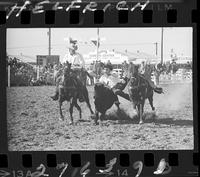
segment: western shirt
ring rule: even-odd
[[[119,78],[118,79],[117,75],[113,74],[109,75],[105,74],[101,76],[99,80],[100,83],[103,83],[107,85],[112,88],[118,83],[121,82]]]
[[[74,67],[78,66],[84,68],[85,68],[85,62],[82,55],[80,53],[76,53],[73,55],[68,54],[64,57],[64,61],[67,61],[72,64],[72,67]]]

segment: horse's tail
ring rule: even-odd
[[[157,87],[155,89],[154,87],[154,91],[159,94],[160,94],[164,93],[162,88]]]

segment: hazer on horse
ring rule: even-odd
[[[53,100],[57,100],[58,98],[58,85],[63,82],[63,69],[66,65],[68,67],[69,64],[71,64],[70,68],[73,72],[71,73],[80,80],[84,86],[86,86],[87,78],[87,77],[91,78],[93,76],[90,76],[90,75],[85,68],[85,63],[84,59],[82,55],[76,51],[78,48],[76,44],[77,41],[76,40],[72,40],[72,38],[71,37],[69,42],[70,42],[68,49],[69,49],[69,53],[66,55],[65,56],[64,60],[66,61],[63,63],[63,67],[58,71],[56,72],[58,73],[56,77],[55,76],[56,88],[55,95],[51,97]]]
[[[143,116],[145,100],[148,99],[151,107],[154,112],[155,108],[153,105],[153,95],[154,91],[159,94],[163,93],[163,92],[162,88],[159,88],[154,85],[150,79],[150,77],[148,76],[143,75],[138,71],[138,67],[133,64],[130,64],[128,70],[129,79],[128,86],[128,90],[130,99],[133,105],[133,108],[136,109],[138,116],[140,120],[139,122],[140,124],[143,123]]]
[[[78,109],[80,114],[80,119],[81,117],[81,109],[77,103],[77,98],[81,102],[86,101],[87,105],[90,110],[91,114],[93,114],[89,100],[88,92],[86,86],[86,80],[89,75],[85,69],[85,63],[83,58],[82,55],[75,51],[78,49],[76,42],[74,42],[70,37],[70,45],[73,45],[67,48],[69,48],[69,55],[67,55],[66,61],[64,65],[64,70],[63,75],[61,75],[57,78],[56,79],[56,90],[55,95],[51,97],[54,100],[58,100],[59,102],[60,111],[61,119],[63,119],[62,111],[61,107],[63,101],[70,101],[70,111],[71,121],[73,124],[73,119],[72,115],[74,106]]]
[[[73,124],[73,107],[75,106],[79,112],[79,116],[81,120],[82,117],[82,113],[81,108],[78,104],[77,102],[78,98],[80,102],[84,102],[85,101],[89,109],[91,114],[94,114],[93,109],[92,111],[89,99],[88,91],[86,87],[75,75],[72,69],[71,68],[71,64],[67,63],[67,65],[64,70],[63,81],[59,84],[58,89],[58,97],[60,113],[61,119],[64,120],[64,117],[62,113],[62,104],[65,100],[66,101],[70,102],[70,106],[69,113],[70,111],[71,124]]]

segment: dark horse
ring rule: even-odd
[[[153,95],[154,91],[160,94],[164,92],[157,90],[156,90],[152,88],[147,80],[142,75],[138,73],[138,67],[133,65],[130,65],[128,70],[129,76],[128,90],[130,99],[133,105],[133,108],[136,109],[137,113],[138,116],[140,121],[139,122],[141,125],[143,122],[143,116],[145,100],[148,99],[151,107],[154,112],[155,108],[153,105]]]
[[[87,81],[87,77],[91,79],[93,79],[93,76],[88,73],[87,70],[86,70],[82,68],[80,69],[75,69],[73,70],[75,75],[76,75],[77,78],[81,81],[84,86],[86,86]]]
[[[62,120],[64,120],[64,117],[62,113],[62,107],[61,109],[62,104],[64,101],[68,101],[70,102],[70,106],[69,111],[70,112],[71,124],[73,124],[73,115],[72,117],[73,111],[73,107],[75,106],[79,112],[80,120],[82,116],[82,112],[80,107],[77,102],[78,98],[81,102],[85,101],[92,115],[93,114],[94,114],[93,110],[91,108],[90,102],[89,100],[88,91],[86,87],[75,75],[72,69],[71,68],[71,64],[68,63],[64,70],[64,80],[63,85],[60,85],[59,88],[59,99],[58,97],[60,111],[60,115]]]

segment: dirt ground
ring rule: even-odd
[[[193,131],[192,89],[192,83],[179,84],[163,85],[165,94],[161,95],[154,93],[154,104],[156,108],[156,113],[151,112],[149,103],[146,100],[145,111],[145,123],[141,125],[138,124],[138,120],[133,113],[131,103],[120,97],[122,112],[119,116],[115,105],[107,112],[107,116],[102,125],[95,126],[90,118],[89,110],[85,103],[80,103],[83,113],[83,121],[77,122],[79,118],[78,113],[74,108],[74,121],[78,123],[75,125],[69,125],[69,105],[66,101],[63,105],[63,112],[65,117],[65,121],[59,121],[59,115],[58,102],[50,100],[50,96],[54,93],[55,86],[29,87],[15,87],[7,88],[7,110],[8,146],[9,150],[14,151],[71,150],[162,150],[193,149],[194,140]],[[90,98],[90,102],[94,111],[93,96],[93,87],[88,87]]]

